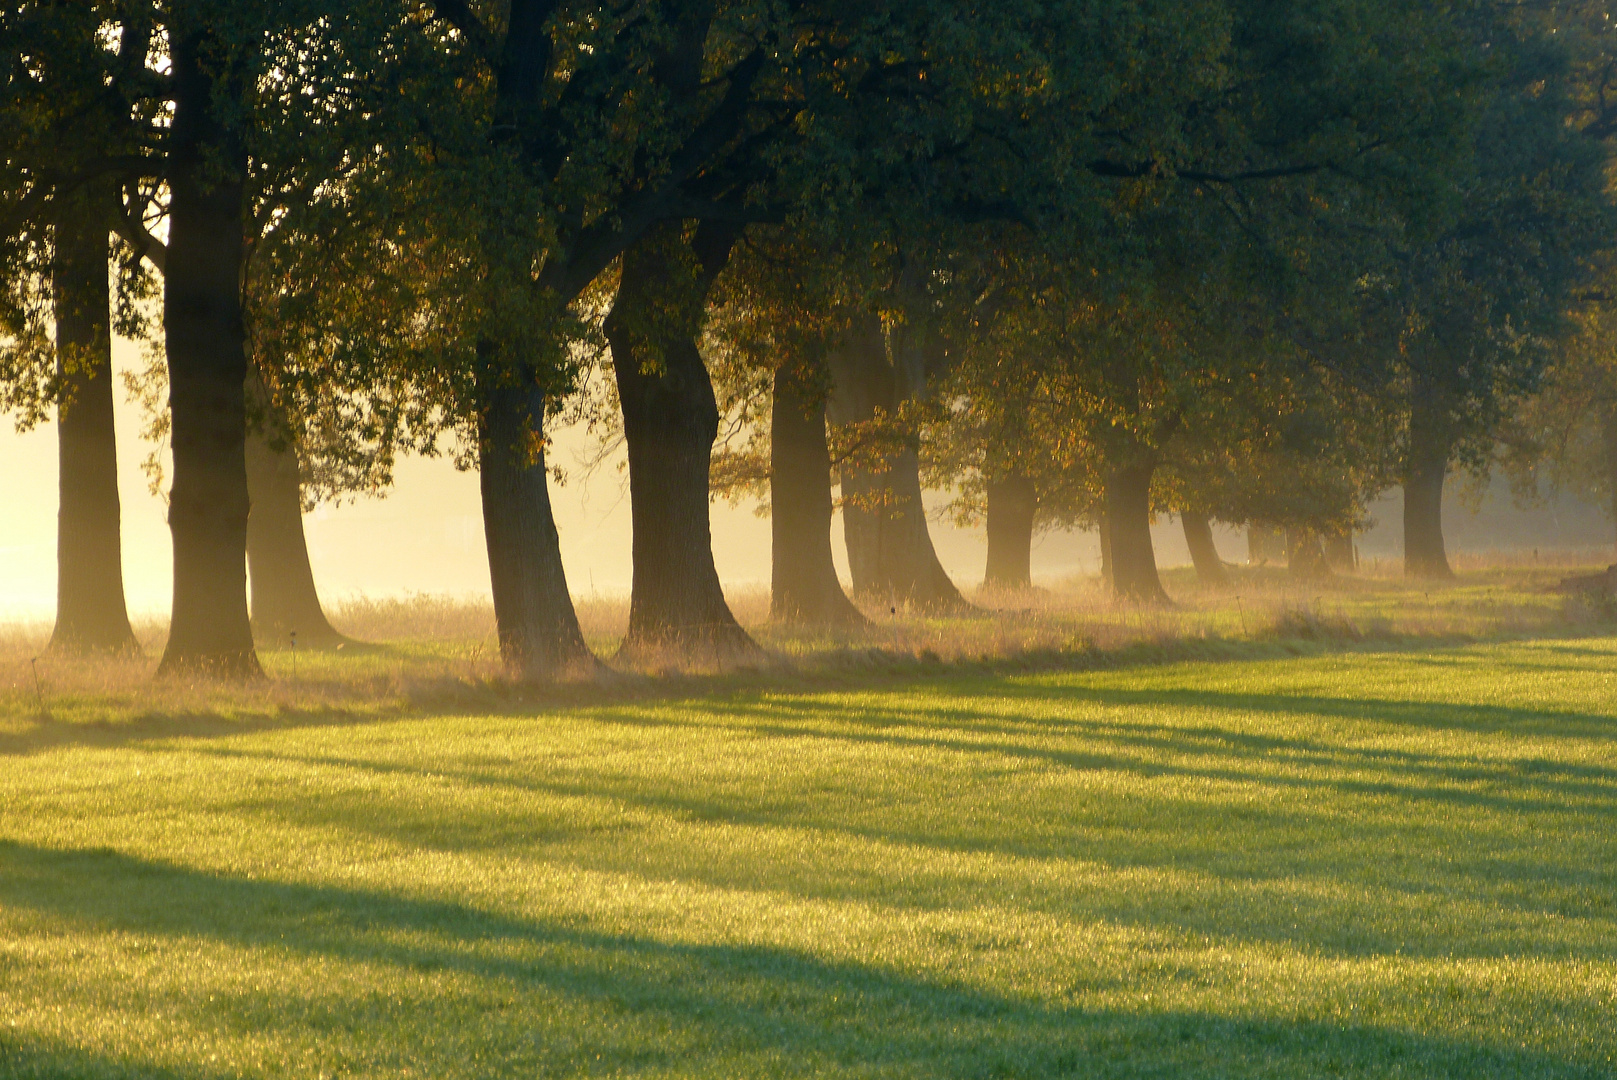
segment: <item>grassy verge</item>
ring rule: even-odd
[[[948,619],[870,608],[868,628],[837,634],[794,631],[768,622],[767,596],[746,592],[732,598],[738,615],[767,651],[767,659],[742,668],[701,666],[676,657],[644,660],[611,686],[516,686],[503,676],[488,605],[431,597],[376,601],[355,598],[334,608],[339,628],[370,645],[338,652],[293,652],[285,642],[261,642],[261,658],[272,679],[254,686],[151,681],[164,628],[144,624],[145,657],[123,662],[84,662],[43,654],[49,626],[0,626],[0,745],[34,745],[89,735],[116,738],[124,725],[143,724],[178,733],[218,732],[283,723],[341,723],[459,711],[505,711],[756,687],[872,686],[912,676],[1101,669],[1197,660],[1252,660],[1342,650],[1413,648],[1537,637],[1580,637],[1612,632],[1614,612],[1555,589],[1576,567],[1531,565],[1475,567],[1447,586],[1414,586],[1381,571],[1311,583],[1292,582],[1283,571],[1242,571],[1228,590],[1199,589],[1189,571],[1171,573],[1172,608],[1142,608],[1113,604],[1095,581],[1075,581],[1060,589],[980,596],[975,614]],[[611,657],[628,619],[626,602],[593,598],[578,604],[587,635],[598,654]]]
[[[1584,638],[1078,672],[976,675],[959,666],[818,690],[778,681],[664,684],[660,695],[494,702],[499,709],[281,713],[262,731],[207,712],[150,711],[114,725],[60,724],[55,741],[0,743],[0,1075],[35,1076],[1296,1076],[1589,1077],[1617,1075],[1617,640]]]

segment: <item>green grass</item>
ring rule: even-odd
[[[61,720],[0,741],[0,1077],[232,1076],[1589,1077],[1617,1074],[1617,640],[1583,639],[1025,676],[866,677],[825,693],[737,683],[685,697],[677,687],[535,708],[511,699],[490,715],[403,715],[359,710],[132,716],[111,727]]]

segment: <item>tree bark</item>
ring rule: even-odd
[[[1454,576],[1447,558],[1442,528],[1442,496],[1452,444],[1440,406],[1432,392],[1418,388],[1412,399],[1409,445],[1405,465],[1404,508],[1405,576],[1426,579],[1446,579]]]
[[[1304,528],[1293,528],[1287,532],[1287,550],[1288,572],[1291,577],[1300,580],[1317,580],[1330,576],[1330,571],[1320,536],[1315,530]]]
[[[202,55],[206,42],[203,34],[188,30],[175,36],[171,49],[174,108],[169,151],[170,229],[165,275],[164,320],[170,389],[173,477],[168,516],[173,540],[174,580],[170,634],[159,673],[195,672],[228,677],[261,676],[250,629],[246,591],[246,539],[249,502],[244,454],[246,364],[240,290],[244,244],[244,152],[213,114],[214,79]]]
[[[1209,586],[1221,586],[1228,584],[1229,576],[1215,543],[1210,520],[1207,515],[1181,512],[1181,521],[1189,552],[1200,583]]]
[[[1259,524],[1249,524],[1247,531],[1249,565],[1261,566],[1277,562],[1286,555],[1284,538],[1278,531]]]
[[[486,377],[479,433],[480,488],[493,603],[502,661],[515,677],[530,679],[594,673],[600,666],[585,642],[566,581],[548,487],[541,437],[545,400],[535,381],[527,377],[505,382]]]
[[[1150,491],[1156,463],[1149,456],[1141,454],[1123,465],[1111,468],[1107,473],[1104,492],[1106,516],[1109,523],[1113,590],[1117,597],[1135,602],[1160,603],[1168,600],[1158,575],[1150,529],[1151,519]]]
[[[100,209],[81,198],[56,222],[52,280],[58,368],[64,395],[58,408],[59,486],[57,614],[49,650],[61,653],[139,653],[128,617],[121,568],[121,510],[117,478],[108,273],[109,231]]]
[[[830,457],[826,432],[824,375],[787,362],[776,371],[773,382],[771,439],[772,619],[799,625],[862,626],[868,621],[843,591],[834,566],[830,535],[833,507],[830,491]]]
[[[1607,477],[1609,506],[1614,526],[1617,526],[1617,409],[1609,406],[1602,419],[1602,431]]]
[[[1114,581],[1113,566],[1113,557],[1110,522],[1103,508],[1099,515],[1099,521],[1097,529],[1100,551],[1102,584],[1108,589],[1112,589]]]
[[[986,517],[987,555],[984,583],[985,588],[1026,589],[1031,587],[1031,549],[1038,498],[1034,482],[1026,476],[1011,475],[987,482],[987,512]]]
[[[1357,569],[1357,559],[1352,530],[1330,532],[1324,539],[1324,554],[1327,567],[1335,573],[1351,573]]]
[[[284,423],[279,422],[268,400],[262,401],[263,423],[247,433],[245,452],[250,502],[247,537],[251,624],[258,639],[283,644],[294,643],[300,647],[327,649],[347,644],[349,640],[332,627],[323,610],[313,578],[304,529],[299,459]],[[248,392],[264,397],[255,387]]]
[[[855,593],[893,605],[904,603],[938,615],[972,610],[944,571],[931,541],[924,510],[919,474],[919,446],[909,439],[898,449],[882,453],[867,467],[844,461],[840,469],[844,534]],[[858,320],[848,337],[831,355],[833,390],[828,406],[833,420],[840,424],[869,423],[880,415],[893,416],[902,402],[919,393],[917,372],[897,366],[890,360],[880,321],[870,315]]]
[[[628,655],[665,649],[719,655],[751,654],[760,651],[729,610],[712,558],[709,471],[720,417],[711,380],[695,340],[701,325],[687,325],[672,315],[683,303],[700,312],[709,288],[726,261],[736,234],[703,224],[692,244],[702,268],[694,296],[682,290],[678,225],[659,227],[625,254],[618,295],[604,326],[612,353],[630,468],[633,574],[629,627],[622,649]]]

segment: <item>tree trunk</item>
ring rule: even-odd
[[[259,640],[310,648],[337,648],[349,640],[331,626],[321,606],[312,573],[304,530],[299,459],[283,422],[278,424],[269,401],[263,401],[264,422],[247,434],[245,453],[250,499],[247,540],[252,626]],[[256,387],[248,393],[263,395]]]
[[[758,648],[736,621],[725,599],[712,557],[709,470],[720,418],[711,379],[696,343],[700,325],[667,325],[680,300],[690,303],[690,294],[679,291],[679,226],[657,228],[625,254],[618,295],[604,326],[612,353],[630,468],[633,574],[629,627],[622,649],[627,654],[666,648],[723,655],[757,653]],[[735,236],[703,225],[693,245],[704,269],[697,296],[702,301],[727,258]]]
[[[1100,551],[1102,584],[1108,589],[1112,589],[1114,581],[1113,566],[1113,556],[1110,523],[1103,508],[1099,515],[1099,523],[1097,528]]]
[[[1447,579],[1454,575],[1447,559],[1442,529],[1442,497],[1448,462],[1452,446],[1440,408],[1432,392],[1417,389],[1412,401],[1409,447],[1405,464],[1404,507],[1405,576],[1428,579]]]
[[[567,586],[550,499],[541,438],[545,399],[532,378],[519,378],[508,383],[486,378],[479,432],[480,489],[496,625],[502,659],[513,676],[530,679],[592,673],[601,666],[586,645]]]
[[[246,593],[246,540],[249,503],[244,455],[246,363],[240,289],[244,243],[244,152],[213,115],[214,84],[201,33],[178,34],[171,47],[174,106],[169,157],[170,229],[165,275],[164,320],[170,388],[173,477],[169,511],[174,565],[171,627],[159,673],[197,672],[230,677],[261,676],[251,634]]]
[[[1135,460],[1107,471],[1104,494],[1106,516],[1109,523],[1113,590],[1118,598],[1139,602],[1155,603],[1168,601],[1158,575],[1150,529],[1151,521],[1150,490],[1156,464],[1147,456],[1138,456]]]
[[[1249,551],[1248,559],[1249,565],[1260,566],[1281,561],[1286,555],[1283,535],[1269,527],[1251,523],[1247,530],[1248,547]]]
[[[1324,539],[1324,556],[1327,567],[1335,573],[1351,573],[1357,569],[1357,559],[1352,530],[1330,532]]]
[[[139,646],[129,624],[121,568],[121,511],[117,480],[108,272],[109,232],[99,208],[80,198],[56,224],[52,279],[58,365],[64,396],[58,408],[59,492],[57,615],[49,650],[64,653],[139,653]]]
[[[1210,586],[1221,586],[1228,583],[1228,573],[1216,548],[1210,520],[1206,515],[1182,512],[1181,521],[1188,548],[1200,583]]]
[[[1029,477],[1012,475],[989,481],[987,485],[987,554],[984,588],[1026,589],[1031,587],[1031,547],[1038,500],[1034,483]]]
[[[843,501],[844,535],[855,592],[890,604],[904,603],[932,613],[958,613],[972,610],[943,569],[931,541],[924,510],[919,474],[919,446],[909,439],[900,448],[875,455],[875,460],[863,465],[845,461],[840,470]],[[831,354],[833,387],[828,409],[838,424],[870,423],[880,415],[893,416],[902,401],[919,391],[908,382],[915,375],[897,370],[889,358],[880,322],[872,316],[860,319],[846,341]]]
[[[1312,529],[1294,528],[1287,532],[1287,558],[1289,576],[1299,580],[1317,580],[1328,577],[1330,573],[1320,535]]]
[[[1607,473],[1608,495],[1613,523],[1617,526],[1617,407],[1609,406],[1602,420],[1602,432],[1605,454],[1605,464]]]
[[[941,565],[931,541],[923,504],[917,448],[908,447],[885,458],[886,471],[870,473],[845,466],[842,472],[844,530],[855,591],[892,604],[904,603],[935,614],[959,613],[971,610]]]
[[[771,421],[771,439],[772,617],[786,623],[805,625],[862,626],[866,618],[844,593],[835,569],[830,536],[833,507],[830,492],[830,456],[827,442],[823,380],[788,363],[779,368],[774,375]]]

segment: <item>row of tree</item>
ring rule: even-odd
[[[941,611],[965,606],[927,535],[923,487],[950,487],[958,515],[987,518],[990,580],[1023,584],[1035,528],[1098,527],[1108,576],[1122,598],[1162,598],[1149,529],[1154,514],[1178,512],[1202,573],[1220,575],[1210,521],[1285,529],[1294,569],[1322,564],[1382,488],[1402,483],[1409,571],[1447,574],[1439,514],[1445,475],[1507,455],[1522,474],[1579,461],[1589,425],[1612,432],[1603,289],[1614,222],[1609,183],[1613,65],[1605,16],[1592,3],[1354,0],[660,0],[598,3],[564,0],[11,0],[0,8],[0,396],[27,423],[58,410],[62,465],[58,646],[130,648],[121,584],[109,342],[115,332],[162,343],[143,387],[169,448],[175,596],[163,670],[256,674],[253,629],[334,640],[316,599],[300,528],[304,505],[386,488],[397,454],[447,450],[478,471],[501,654],[526,677],[592,666],[565,581],[547,486],[546,428],[586,418],[626,443],[633,515],[633,591],[626,649],[752,650],[718,586],[708,528],[712,493],[766,492],[773,519],[775,616],[810,623],[860,622],[832,564],[833,487],[839,490],[854,590]]]

